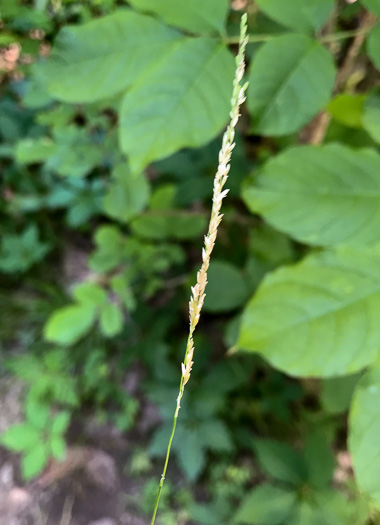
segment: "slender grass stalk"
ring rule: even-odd
[[[165,462],[158,489],[151,525],[154,525],[159,504],[161,494],[165,479],[172,443],[174,436],[180,408],[185,386],[190,378],[193,362],[194,347],[193,334],[198,323],[205,296],[205,290],[207,283],[207,272],[209,267],[211,254],[216,240],[218,227],[223,216],[220,212],[223,199],[227,194],[229,190],[223,188],[227,180],[230,167],[231,154],[234,147],[235,128],[240,115],[239,110],[241,105],[245,100],[245,94],[248,84],[241,84],[245,69],[245,49],[248,42],[247,33],[247,16],[245,13],[241,18],[239,45],[239,50],[235,60],[236,64],[236,70],[233,85],[233,92],[231,100],[230,122],[224,134],[221,149],[219,153],[219,165],[214,179],[213,194],[213,202],[208,231],[205,237],[202,252],[202,265],[197,274],[197,282],[191,289],[192,293],[189,304],[189,311],[190,325],[184,361],[181,365],[182,373],[176,407],[173,420],[173,426],[167,449]]]
[[[333,42],[346,39],[355,37],[359,35],[366,34],[374,27],[374,23],[372,25],[365,28],[361,28],[359,29],[342,31],[329,34],[318,37],[317,39],[320,43],[324,43]],[[266,42],[275,38],[281,35],[280,33],[275,33],[271,34],[262,34],[250,35],[247,37],[249,43],[257,43]],[[238,44],[240,37],[238,36],[228,36],[223,39],[228,44]]]

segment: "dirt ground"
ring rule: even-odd
[[[128,476],[128,463],[131,452],[141,438],[137,435],[126,438],[107,425],[99,425],[90,419],[83,425],[81,439],[85,446],[75,445],[68,448],[66,459],[63,463],[52,462],[38,478],[29,483],[24,483],[20,477],[18,457],[0,447],[0,525],[149,525],[150,521],[138,515],[137,505],[143,482]],[[22,386],[14,378],[2,377],[0,381],[0,434],[13,423],[21,420],[22,410]]]

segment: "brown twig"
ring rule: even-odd
[[[348,49],[342,64],[337,75],[334,88],[334,95],[344,91],[347,82],[350,78],[355,67],[357,57],[368,33],[378,19],[371,13],[365,10],[361,16],[359,27],[359,31],[353,39]],[[323,111],[314,118],[300,133],[299,143],[315,145],[321,144],[324,139],[331,120],[331,116],[327,111]]]

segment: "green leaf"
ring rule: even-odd
[[[242,305],[247,298],[248,292],[246,282],[241,273],[236,267],[222,260],[215,260],[211,262],[207,277],[208,281],[204,306],[205,311],[217,313],[230,311],[235,309]]]
[[[45,138],[33,139],[28,138],[20,141],[17,145],[16,149],[15,154],[16,161],[22,164],[29,164],[43,162],[49,158],[55,150],[55,146],[53,142],[49,139]]]
[[[81,303],[90,307],[96,308],[106,301],[107,297],[106,293],[100,286],[95,283],[91,282],[83,282],[76,286],[74,290],[73,294],[76,300]]]
[[[286,444],[277,441],[265,439],[255,440],[254,446],[260,466],[264,469],[267,474],[280,481],[296,485],[301,485],[307,478],[307,473],[306,468],[301,456],[293,449]]]
[[[130,311],[134,310],[136,307],[136,299],[131,288],[131,284],[126,276],[120,275],[115,275],[111,280],[111,286],[112,290],[118,297],[122,302],[126,309]]]
[[[372,29],[367,38],[367,51],[370,58],[377,69],[380,70],[380,26],[378,25]]]
[[[355,391],[350,411],[349,422],[349,447],[352,457],[356,480],[361,490],[365,492],[373,498],[380,504],[380,480],[379,476],[380,464],[379,444],[380,426],[380,367],[378,362],[377,365],[372,368],[361,378]]]
[[[66,431],[70,422],[71,416],[70,412],[62,411],[55,417],[52,423],[51,428],[51,433],[59,435],[60,434],[64,434]]]
[[[364,107],[367,97],[366,95],[352,94],[340,94],[331,101],[328,106],[328,111],[333,117],[336,120],[347,126],[360,129],[362,126],[362,120]]]
[[[136,215],[144,209],[148,202],[150,190],[148,182],[144,174],[131,174],[128,169],[127,165],[118,165],[113,172],[113,180],[104,201],[104,210],[107,215],[122,222],[128,222]]]
[[[379,250],[341,248],[334,251],[323,252],[311,255],[296,265],[280,269],[267,276],[243,313],[238,344],[239,348],[252,352],[258,352],[274,366],[291,375],[329,377],[336,375],[345,375],[359,371],[375,360],[380,349],[380,325],[377,321],[380,310],[380,255]]]
[[[291,512],[296,502],[296,493],[288,490],[273,486],[267,483],[263,483],[249,493],[245,498],[234,519],[237,523],[242,523],[256,525],[279,525],[284,523]]]
[[[231,94],[231,83],[233,76],[234,64],[232,56],[224,45],[219,40],[203,37],[195,39],[184,39],[172,48],[171,52],[163,56],[157,65],[140,78],[126,94],[121,109],[120,140],[122,149],[129,157],[130,164],[133,172],[139,172],[152,161],[162,159],[184,147],[198,147],[209,141],[221,131],[227,120]]]
[[[380,16],[380,0],[361,0],[361,2],[367,9],[375,14],[375,15]]]
[[[66,444],[64,440],[59,436],[53,436],[50,442],[50,445],[51,453],[55,459],[59,460],[63,460],[65,458],[66,452]]]
[[[29,395],[27,396],[25,408],[27,418],[31,425],[35,427],[36,429],[41,430],[45,429],[50,418],[50,406],[38,399],[36,399],[29,391]]]
[[[97,165],[101,162],[102,156],[102,151],[99,145],[95,144],[86,129],[73,125],[62,128],[55,128],[53,131],[55,146],[54,150],[47,160],[46,167],[62,175],[72,177],[81,177],[86,175]]]
[[[308,479],[313,487],[317,489],[323,489],[331,482],[335,464],[334,456],[329,443],[326,437],[321,430],[314,428],[307,437],[304,450],[304,456],[308,472]]]
[[[177,446],[175,447],[178,461],[186,476],[190,481],[194,481],[198,478],[206,464],[206,457],[205,450],[202,443],[202,438],[197,428],[193,429],[186,427],[181,427],[182,432],[178,433],[177,438]]]
[[[119,265],[123,257],[123,253],[124,239],[117,227],[109,225],[98,227],[95,236],[95,242],[97,246],[97,250],[90,256],[90,268],[97,272],[107,272]]]
[[[266,135],[279,136],[297,131],[313,117],[327,104],[333,88],[335,75],[335,69],[332,57],[328,51],[319,43],[306,36],[292,34],[274,38],[259,49],[252,62],[247,96],[248,106],[253,117],[255,133]]]
[[[294,0],[287,2],[283,0],[255,0],[258,7],[268,16],[277,22],[297,32],[314,32],[322,27],[329,17],[334,7],[334,0]]]
[[[21,462],[21,467],[23,476],[27,481],[34,477],[41,472],[47,463],[48,459],[48,453],[45,444],[40,442],[35,447],[22,457]]]
[[[156,189],[152,195],[150,202],[150,210],[167,210],[175,207],[175,201],[177,189],[177,186],[173,184],[163,184]]]
[[[0,251],[0,272],[9,273],[13,273],[21,271],[25,271],[42,259],[50,249],[50,245],[39,240],[39,232],[36,224],[31,224],[19,235],[2,235]]]
[[[134,220],[131,224],[132,231],[138,236],[149,239],[165,239],[172,238],[181,240],[185,240],[195,238],[205,232],[207,225],[207,220],[204,214],[179,210],[169,210],[162,212],[148,212]]]
[[[120,333],[123,327],[123,317],[122,313],[120,309],[116,304],[112,303],[106,303],[102,308],[100,318],[100,328],[102,333],[107,337],[112,337]]]
[[[74,103],[91,102],[112,96],[126,89],[146,70],[157,62],[170,48],[173,43],[180,38],[180,34],[150,17],[144,16],[127,8],[80,26],[64,27],[58,34],[50,58],[42,71],[49,94],[61,100]]]
[[[336,377],[324,379],[321,384],[321,388],[320,401],[323,409],[330,414],[339,414],[348,410],[350,405],[353,393],[361,374],[354,374],[348,376]]]
[[[30,449],[40,442],[41,438],[41,432],[36,428],[28,423],[19,423],[21,424],[16,424],[7,429],[2,435],[0,439],[1,444],[8,448],[17,452],[19,452]]]
[[[203,438],[205,445],[210,449],[214,451],[221,452],[229,452],[233,449],[233,445],[230,434],[225,424],[219,420],[213,419],[209,419],[201,422],[200,432]]]
[[[70,345],[75,343],[89,331],[95,320],[96,312],[92,305],[71,305],[57,310],[50,316],[44,328],[44,336],[48,341],[58,343],[64,345]]]
[[[380,215],[378,211],[380,204],[380,157],[374,150],[352,150],[343,145],[333,144],[320,147],[302,146],[289,149],[269,161],[262,170],[255,185],[248,182],[243,189],[243,197],[250,210],[263,215],[270,224],[298,240],[309,244],[329,246],[341,243],[360,244],[371,244],[380,240]]]
[[[371,137],[374,140],[378,143],[380,143],[380,125],[379,121],[380,117],[380,97],[375,95],[368,97],[365,103],[362,118],[362,124],[364,128],[368,133]]]
[[[224,27],[229,7],[228,0],[188,0],[182,4],[179,10],[177,0],[161,0],[157,3],[150,0],[130,0],[130,4],[134,7],[143,10],[159,15],[162,18],[169,24],[196,33],[204,33],[217,30],[219,32],[223,32]]]

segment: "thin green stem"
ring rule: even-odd
[[[193,364],[194,346],[193,334],[198,323],[205,297],[205,290],[207,283],[207,272],[209,267],[211,255],[214,247],[219,225],[223,217],[220,213],[222,202],[229,190],[223,190],[230,168],[231,155],[235,145],[234,139],[235,135],[235,128],[240,115],[240,107],[245,100],[245,94],[248,84],[241,84],[245,68],[245,52],[247,41],[246,35],[247,29],[247,15],[243,14],[241,21],[239,43],[239,51],[235,59],[236,67],[231,101],[230,122],[224,134],[221,148],[218,159],[218,168],[214,179],[213,192],[213,202],[207,234],[205,235],[202,253],[202,263],[197,275],[197,282],[191,289],[191,295],[189,303],[189,332],[184,361],[181,365],[181,378],[173,421],[172,431],[170,436],[163,470],[158,488],[151,524],[154,525],[168,465],[173,440],[175,433],[181,402],[185,387],[190,378]]]
[[[162,490],[164,483],[168,464],[171,450],[172,443],[175,433],[178,417],[178,411],[176,410],[173,420],[173,425],[172,430],[167,449],[166,457],[164,466],[160,481],[156,499],[155,505],[151,522],[151,525],[154,525]],[[183,381],[181,378],[181,383]]]
[[[335,41],[342,40],[354,37],[358,35],[365,34],[369,32],[372,29],[373,25],[367,27],[355,30],[350,30],[333,33],[326,35],[322,36],[318,38],[319,42],[324,43]],[[256,43],[265,42],[286,33],[279,33],[275,34],[266,34],[248,35],[248,39],[249,43]],[[239,44],[239,36],[231,36],[224,39],[227,44]]]

